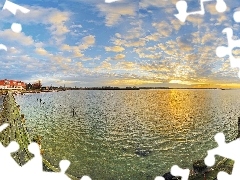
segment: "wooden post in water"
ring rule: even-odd
[[[240,117],[238,117],[238,133],[237,138],[240,138]]]

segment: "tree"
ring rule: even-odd
[[[31,86],[33,86],[32,89],[41,89],[42,85],[40,80],[36,82]]]
[[[32,84],[28,83],[27,85],[26,83],[26,88],[27,90],[32,89]]]

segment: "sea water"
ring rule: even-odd
[[[171,166],[176,164],[183,168],[191,168],[194,161],[204,158],[207,154],[207,150],[214,148],[217,144],[214,140],[214,135],[219,132],[224,132],[227,141],[233,140],[237,134],[237,118],[240,117],[240,90],[194,90],[173,89],[169,90],[78,90],[19,95],[16,96],[16,101],[20,105],[21,113],[25,115],[26,123],[31,135],[42,135],[42,140],[43,156],[57,167],[60,160],[67,159],[72,162],[67,172],[78,177],[85,175],[89,175],[93,180],[106,180],[117,179],[121,180],[134,179],[142,180],[151,179],[170,171]]]

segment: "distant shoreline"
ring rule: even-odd
[[[220,89],[218,88],[166,88],[158,87],[160,88],[156,87],[147,88],[143,87],[138,87],[140,88],[85,88],[67,89],[70,90],[156,90],[163,89],[161,90],[181,89]],[[222,88],[221,90],[223,90]],[[225,88],[224,90],[226,90]]]
[[[236,88],[226,88],[228,89],[220,88],[178,88],[160,87],[128,87],[124,88],[114,87],[86,87],[84,88],[71,88],[61,89],[45,90],[47,89],[41,90],[11,90],[16,94],[33,93],[51,92],[56,92],[70,90],[185,90],[183,89],[190,90],[198,90],[196,89],[203,90],[209,90],[207,89],[216,90],[240,90]],[[0,89],[0,95],[3,95],[7,93],[10,89]]]

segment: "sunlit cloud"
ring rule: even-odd
[[[240,6],[240,2],[231,0],[228,3],[228,8],[226,12],[220,14],[216,12],[214,2],[205,2],[206,15],[192,15],[188,17],[185,23],[181,23],[174,15],[177,11],[175,4],[178,0],[162,1],[154,0],[150,1],[146,0],[134,1],[127,0],[107,4],[96,0],[73,0],[69,2],[62,2],[57,5],[46,4],[40,1],[25,4],[26,8],[30,9],[30,13],[24,14],[18,12],[16,16],[5,10],[0,12],[2,18],[0,36],[0,41],[8,47],[8,51],[1,51],[1,67],[5,67],[0,73],[3,78],[17,78],[28,81],[42,79],[45,84],[52,83],[60,84],[65,83],[77,85],[81,83],[86,86],[94,84],[103,85],[120,85],[137,86],[150,84],[158,86],[167,85],[177,84],[181,86],[200,87],[218,86],[222,85],[238,87],[234,84],[239,83],[238,73],[239,69],[231,67],[228,57],[218,58],[215,51],[218,46],[228,46],[226,35],[221,32],[226,26],[234,29],[234,39],[239,39],[240,25],[234,22],[231,14]],[[24,30],[20,33],[14,33],[10,28],[12,22],[21,22]],[[196,5],[194,8],[189,0],[189,10],[201,8]],[[239,49],[235,48],[233,52],[234,56],[239,57]],[[82,7],[81,11],[76,7]]]

